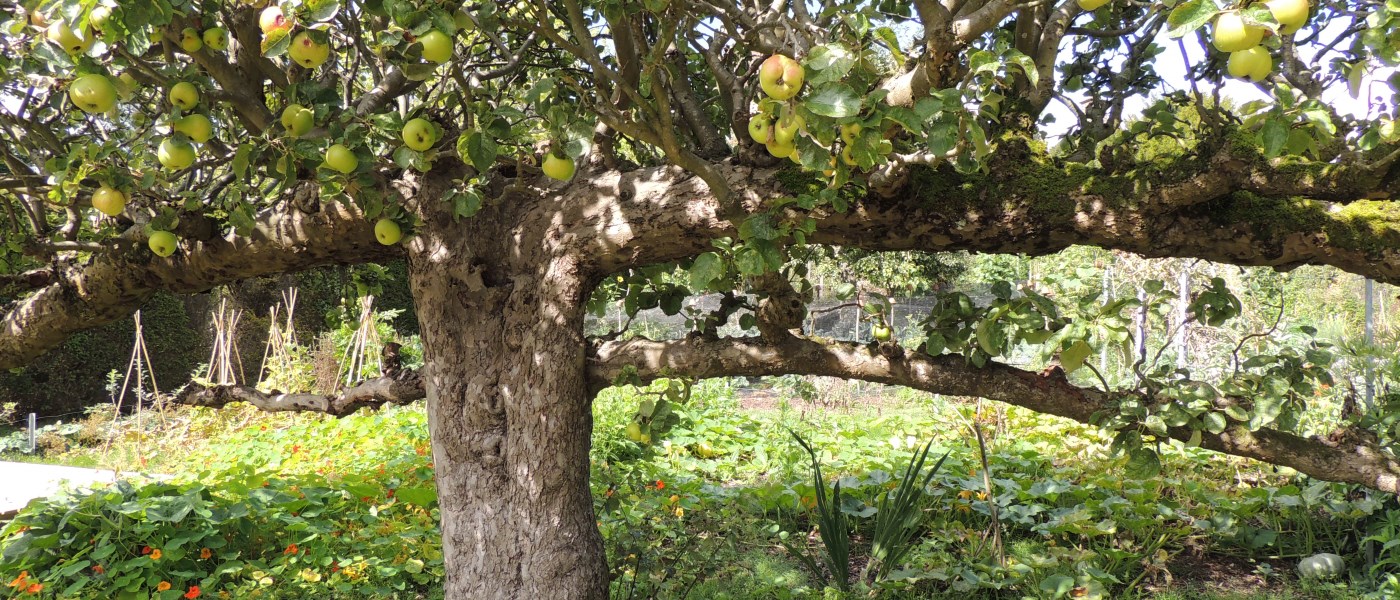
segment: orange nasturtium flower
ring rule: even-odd
[[[159,592],[163,592],[171,589],[172,585],[167,581],[162,581],[157,585],[156,590]]]
[[[16,588],[25,586],[28,575],[28,571],[21,571],[18,577],[8,584],[8,587],[14,587]]]
[[[665,488],[665,484],[664,481],[658,479],[655,484],[655,489],[657,490],[661,490]]]
[[[33,594],[37,594],[41,592],[44,586],[40,583],[36,582],[27,587],[27,593]]]
[[[162,551],[159,549],[153,549],[151,553],[151,560],[160,560],[162,556]]]
[[[288,545],[284,551],[284,555],[291,555],[298,554],[299,550],[296,544],[293,543]]]
[[[201,594],[200,588],[197,586],[190,586],[187,592],[182,597],[189,600],[199,597]]]
[[[100,575],[105,572],[105,568],[100,564],[98,565],[93,565],[92,569],[94,573]]]
[[[201,549],[200,554],[200,558],[206,560],[212,557],[212,551],[207,547]]]

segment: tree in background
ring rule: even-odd
[[[0,224],[6,304],[0,326],[0,368],[24,366],[79,331],[125,317],[159,291],[192,293],[241,279],[326,265],[406,259],[427,364],[421,372],[398,370],[333,397],[266,395],[248,388],[195,389],[183,399],[208,406],[243,399],[273,410],[311,409],[343,414],[360,406],[427,398],[446,555],[446,597],[604,598],[607,572],[587,486],[591,396],[615,382],[670,378],[813,373],[999,400],[1112,428],[1140,474],[1151,477],[1155,442],[1168,438],[1291,466],[1317,477],[1400,492],[1400,462],[1369,432],[1349,428],[1325,440],[1289,434],[1290,416],[1326,375],[1324,350],[1252,357],[1215,385],[1147,364],[1129,385],[1101,386],[1077,371],[1096,346],[1124,343],[1122,321],[1138,298],[1064,314],[1043,296],[996,285],[990,306],[951,293],[928,315],[920,345],[841,343],[800,334],[812,284],[799,257],[807,244],[890,251],[1047,254],[1073,245],[1282,268],[1322,263],[1391,283],[1400,280],[1400,217],[1390,199],[1400,181],[1395,93],[1400,17],[1395,3],[1273,0],[1267,3],[961,0],[774,2],[703,0],[374,1],[50,1],[4,2],[0,59]],[[697,334],[673,340],[586,338],[582,329],[587,308],[617,300],[679,312],[686,296],[723,293],[718,312],[693,319]],[[1238,302],[1222,284],[1195,290],[1192,318],[1216,326],[1238,312]],[[1029,373],[996,360],[1029,343],[1058,357],[1061,368]],[[715,327],[743,313],[750,337],[719,337]],[[1259,101],[1225,102],[1245,90]]]

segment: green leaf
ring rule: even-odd
[[[1212,411],[1205,413],[1202,417],[1203,428],[1212,433],[1218,435],[1224,432],[1227,426],[1227,421],[1225,415],[1221,413]]]
[[[492,139],[484,135],[479,131],[473,131],[459,138],[458,147],[459,155],[467,157],[475,168],[482,173],[489,170],[494,163],[499,151],[498,144]]]
[[[689,270],[692,288],[696,290],[703,290],[709,288],[710,284],[724,277],[726,272],[726,267],[722,258],[716,252],[706,252],[696,257]]]
[[[810,85],[817,86],[830,82],[837,82],[843,80],[855,65],[857,56],[845,47],[839,44],[823,44],[812,49],[803,64],[808,71]]]
[[[1066,373],[1071,373],[1080,368],[1083,364],[1086,358],[1092,353],[1092,349],[1089,344],[1083,340],[1076,340],[1070,347],[1061,352],[1060,361],[1062,367]]]
[[[1167,35],[1171,38],[1180,38],[1195,31],[1210,21],[1216,14],[1218,9],[1213,0],[1187,0],[1175,8],[1168,16],[1168,26]]]
[[[1159,455],[1151,448],[1140,447],[1129,451],[1129,457],[1125,473],[1128,477],[1138,480],[1148,480],[1157,477],[1161,471],[1161,465]]]
[[[896,70],[900,70],[907,59],[901,50],[899,41],[895,32],[890,27],[880,27],[874,30],[874,34],[882,41],[886,44],[895,62]]]
[[[1046,577],[1040,584],[1039,589],[1043,592],[1051,594],[1053,598],[1060,598],[1069,593],[1075,588],[1075,581],[1072,577],[1061,574],[1056,574]]]
[[[815,114],[831,118],[845,118],[854,116],[860,113],[862,97],[848,86],[841,83],[833,83],[820,88],[803,102],[810,111]]]

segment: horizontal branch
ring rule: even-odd
[[[141,228],[134,228],[124,236],[131,249],[98,254],[84,264],[73,264],[52,275],[54,281],[0,310],[0,370],[22,366],[63,342],[70,334],[129,316],[156,292],[199,293],[223,284],[259,276],[296,271],[327,264],[351,264],[391,258],[401,250],[397,247],[387,247],[375,242],[372,225],[351,203],[325,202],[315,212],[268,210],[259,215],[251,235],[241,236],[231,232],[205,240],[183,239],[178,252],[169,258],[156,258],[144,246]]]
[[[593,349],[590,365],[591,388],[602,389],[625,374],[634,373],[645,381],[665,376],[710,377],[796,374],[826,376],[903,386],[944,395],[986,398],[1090,424],[1098,422],[1106,412],[1117,413],[1118,398],[1104,392],[1072,385],[1057,367],[1040,374],[997,363],[975,369],[960,355],[931,356],[906,350],[894,344],[871,345],[825,341],[790,335],[784,337],[707,339],[696,337],[670,341],[654,341],[640,338],[602,343]],[[1372,440],[1349,431],[1332,439],[1307,438],[1271,429],[1249,430],[1237,424],[1218,435],[1202,432],[1201,447],[1289,467],[1318,479],[1363,485],[1390,493],[1400,493],[1400,462]],[[1171,437],[1187,442],[1194,432],[1184,427],[1171,430]]]
[[[378,408],[386,404],[405,405],[424,398],[426,394],[422,377],[416,371],[406,370],[394,377],[386,376],[363,381],[337,395],[299,394],[278,392],[264,393],[252,387],[231,385],[221,386],[203,386],[192,383],[176,394],[176,402],[187,405],[214,408],[222,408],[230,403],[245,402],[264,411],[275,412],[318,412],[340,417],[346,416],[366,407]]]

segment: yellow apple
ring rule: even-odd
[[[213,131],[212,124],[209,118],[202,114],[190,114],[176,121],[172,125],[172,129],[176,132],[181,133],[187,136],[196,143],[206,143],[212,136]]]
[[[68,85],[68,96],[73,103],[86,113],[95,114],[105,113],[115,107],[117,96],[117,89],[106,76],[98,74],[89,74],[78,77]]]
[[[162,258],[171,256],[176,250],[178,246],[178,239],[173,233],[166,231],[155,231],[150,236],[148,240],[148,246],[153,253]]]
[[[573,159],[565,156],[559,156],[551,152],[547,154],[542,164],[542,169],[545,174],[551,178],[562,181],[567,181],[574,175],[576,167]]]
[[[374,230],[377,241],[383,245],[393,245],[402,239],[402,231],[399,225],[388,217],[377,220]]]
[[[799,114],[794,111],[785,110],[783,116],[778,119],[773,129],[773,134],[775,141],[785,144],[793,142],[800,131],[804,128],[806,123],[804,118]]]
[[[1311,10],[1309,0],[1269,0],[1266,4],[1275,19],[1280,25],[1279,33],[1288,34],[1296,33],[1307,21]]]
[[[203,32],[202,37],[205,46],[214,51],[223,51],[227,49],[228,45],[228,35],[226,30],[221,27],[214,27]]]
[[[436,141],[436,129],[430,122],[422,118],[414,118],[403,125],[401,136],[406,146],[413,150],[420,151],[427,151]]]
[[[123,71],[117,78],[115,83],[119,98],[124,101],[128,100],[133,97],[138,89],[139,85],[135,78],[128,71]]]
[[[203,39],[198,31],[193,28],[184,28],[181,33],[180,46],[187,54],[192,54],[202,49],[204,45]]]
[[[787,100],[797,95],[803,84],[805,72],[802,66],[796,61],[789,57],[779,54],[775,54],[767,59],[761,64],[758,75],[761,88],[767,95],[775,100],[782,101]]]
[[[194,148],[189,142],[177,136],[164,139],[158,149],[158,160],[167,169],[176,171],[186,169],[194,163],[196,155]]]
[[[757,114],[750,118],[748,126],[748,131],[752,139],[756,142],[762,144],[766,144],[769,140],[772,133],[773,124],[766,114]]]
[[[128,201],[128,196],[121,191],[106,185],[103,185],[93,193],[91,201],[93,207],[103,214],[114,217],[122,214]]]
[[[113,13],[112,8],[105,5],[99,5],[93,9],[89,16],[89,23],[92,28],[99,31],[104,30]]]
[[[793,155],[796,149],[795,145],[791,140],[785,143],[774,141],[766,145],[768,151],[774,156],[778,158],[787,158]]]
[[[186,82],[181,82],[174,85],[168,93],[168,98],[172,105],[174,105],[184,110],[192,110],[199,102],[199,94],[198,90],[192,83]]]
[[[306,30],[294,36],[288,49],[288,56],[295,62],[305,68],[313,69],[323,64],[328,60],[330,53],[330,46],[317,40],[315,36]]]
[[[1247,24],[1238,12],[1227,12],[1219,15],[1215,22],[1213,36],[1213,44],[1220,52],[1237,52],[1259,45],[1262,40],[1264,32],[1263,28]]]
[[[1089,12],[1093,11],[1103,6],[1109,2],[1109,0],[1078,0],[1078,4],[1082,10]]]
[[[1268,51],[1262,46],[1256,46],[1248,49],[1231,53],[1227,62],[1227,71],[1232,77],[1257,82],[1266,79],[1272,71],[1273,65],[1272,58]]]
[[[77,35],[66,22],[58,21],[49,25],[46,30],[46,36],[48,40],[60,46],[67,54],[76,55],[85,52],[91,47],[91,40],[85,40]]]

